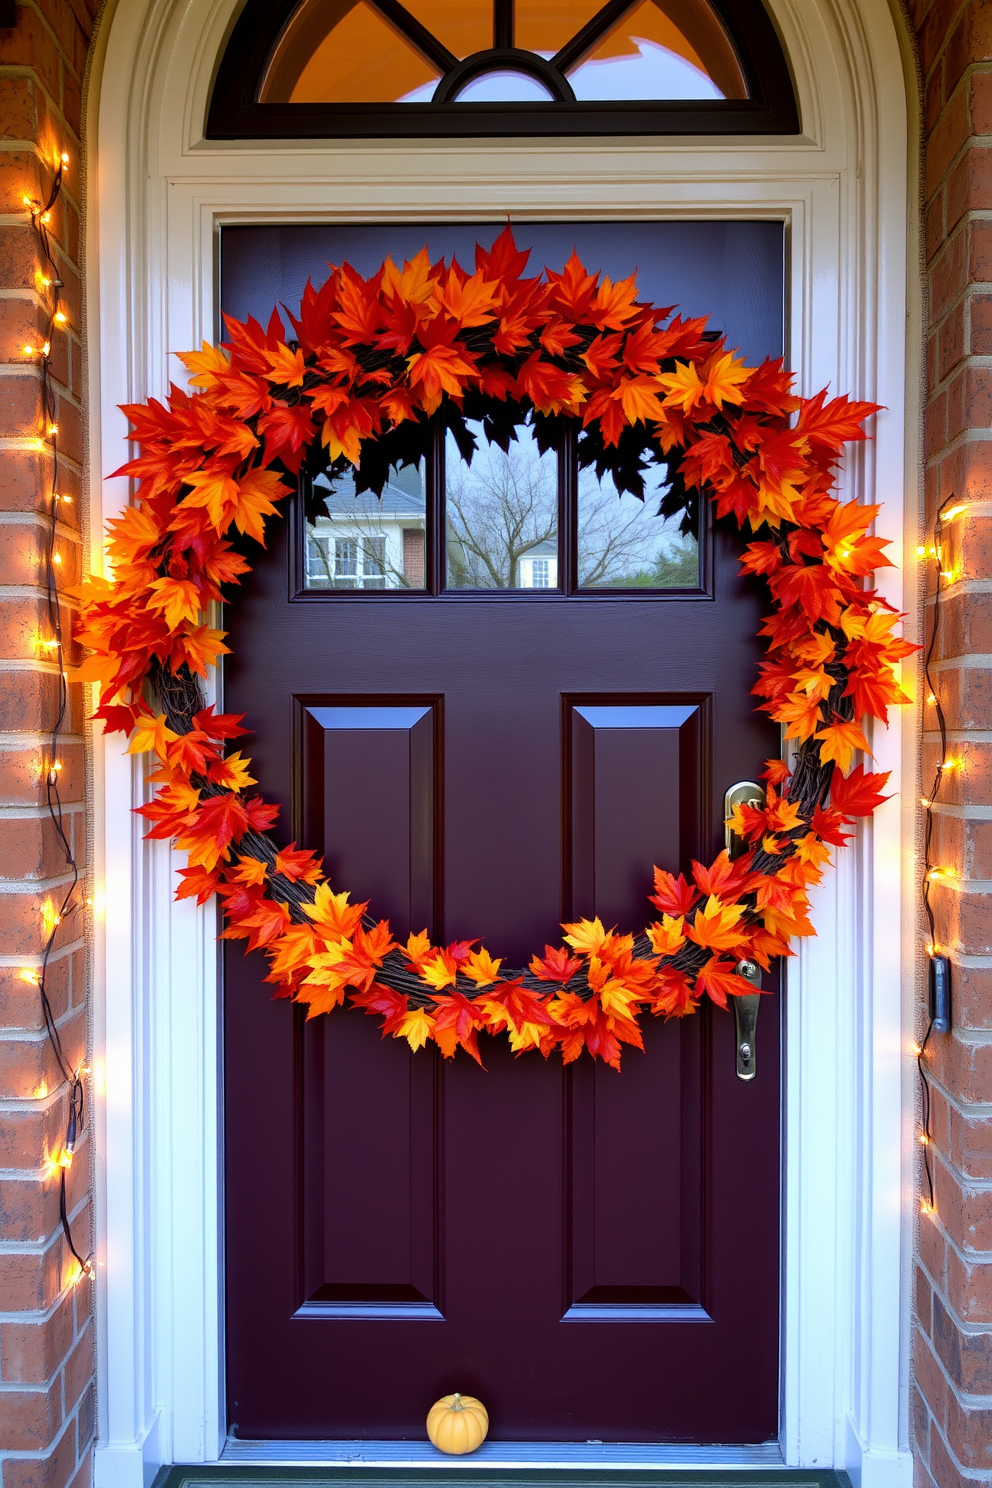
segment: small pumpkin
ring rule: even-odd
[[[429,1439],[438,1450],[450,1455],[460,1455],[474,1452],[482,1443],[488,1434],[489,1422],[487,1410],[477,1398],[455,1392],[437,1401],[430,1409],[426,1422]]]

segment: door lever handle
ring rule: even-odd
[[[741,781],[731,786],[726,792],[724,799],[725,845],[729,857],[733,860],[743,855],[748,846],[747,842],[729,827],[729,820],[736,806],[745,804],[756,807],[765,806],[766,793],[762,786],[752,781]]]
[[[736,974],[750,983],[759,990],[751,994],[742,994],[733,998],[736,1032],[736,1078],[746,1082],[753,1080],[756,1072],[756,1024],[760,1000],[761,970],[755,962],[746,959],[738,962],[735,968]]]

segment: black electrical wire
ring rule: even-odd
[[[924,707],[930,702],[935,712],[940,742],[940,753],[930,791],[926,799],[921,896],[929,933],[928,956],[934,956],[936,948],[935,918],[930,899],[931,874],[935,866],[931,858],[933,831],[933,808],[941,792],[947,767],[947,725],[939,694],[932,678],[931,669],[940,629],[944,571],[943,563],[944,513],[955,500],[953,493],[943,501],[936,515],[932,553],[936,567],[933,621],[930,636],[925,649],[923,674],[927,691]],[[922,1104],[922,1139],[925,1179],[927,1187],[927,1208],[935,1209],[935,1196],[930,1149],[932,1140],[931,1125],[932,1104],[930,1083],[925,1065],[926,1051],[934,1030],[934,1014],[928,998],[928,1017],[926,1030],[917,1051],[917,1068],[921,1084]]]
[[[85,1122],[85,1093],[82,1069],[74,1069],[66,1055],[47,989],[49,964],[60,924],[79,910],[78,893],[80,873],[64,819],[59,784],[60,763],[58,753],[68,711],[68,686],[65,665],[64,636],[58,580],[57,546],[59,506],[63,498],[59,490],[59,457],[57,407],[51,377],[51,351],[54,334],[66,322],[61,307],[62,281],[52,251],[49,229],[50,215],[61,195],[66,157],[61,156],[46,203],[29,202],[31,218],[48,272],[47,283],[52,290],[48,326],[43,346],[39,350],[41,370],[41,400],[45,434],[52,456],[52,476],[44,557],[47,614],[57,672],[56,712],[50,733],[50,755],[45,772],[47,808],[69,872],[69,880],[57,909],[53,911],[36,979],[46,1031],[63,1081],[68,1085],[69,1108],[64,1141],[58,1162],[60,1187],[59,1202],[60,1222],[69,1252],[80,1267],[80,1274],[93,1275],[92,1253],[81,1254],[72,1235],[67,1196],[67,1174]]]

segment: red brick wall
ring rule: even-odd
[[[16,7],[16,26],[0,30],[0,605],[0,1464],[3,1488],[52,1488],[89,1483],[94,1420],[92,1287],[66,1249],[59,1222],[58,1173],[48,1158],[60,1152],[66,1133],[67,1092],[44,1032],[38,989],[19,974],[36,965],[45,940],[44,901],[59,902],[66,864],[45,807],[44,780],[51,752],[44,736],[54,719],[57,677],[40,641],[47,632],[42,564],[51,491],[51,458],[43,446],[40,364],[22,348],[44,341],[50,308],[39,249],[23,197],[47,199],[59,153],[70,154],[64,195],[53,213],[52,227],[68,324],[53,337],[51,365],[58,405],[61,492],[74,499],[60,504],[59,566],[70,584],[80,569],[79,522],[83,457],[79,185],[82,77],[97,0],[42,0]],[[68,1060],[75,1069],[84,1059],[86,1044],[86,964],[80,915],[68,919],[54,952],[48,988]],[[77,860],[85,860],[81,697],[72,687],[60,781]],[[90,1147],[85,1134],[68,1173],[68,1201],[76,1245],[85,1257],[91,1248]]]
[[[967,506],[949,525],[943,567],[951,576],[942,606],[936,684],[951,732],[949,754],[962,765],[947,775],[936,812],[932,861],[954,873],[934,886],[938,943],[952,957],[953,1033],[931,1039],[925,1057],[933,1087],[932,1159],[935,1178],[935,1212],[920,1212],[915,1273],[912,1410],[917,1478],[922,1488],[992,1481],[992,1083],[992,374],[992,4],[987,0],[916,0],[915,11],[925,89],[925,250],[929,308],[925,441],[928,536],[939,504],[952,493]],[[928,708],[924,728],[924,781],[931,781],[939,750],[933,708]],[[929,563],[928,627],[932,624],[934,565]]]

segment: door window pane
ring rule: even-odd
[[[442,73],[367,0],[351,3],[347,0],[304,0],[282,33],[259,90],[260,103],[397,102],[426,87],[428,97]]]
[[[492,0],[435,0],[404,0],[405,8],[451,52],[460,59],[492,47],[494,40]]]
[[[659,514],[659,504],[665,489],[659,473],[646,472],[644,501],[627,493],[620,497],[610,477],[599,480],[593,470],[582,470],[579,475],[578,502],[578,581],[581,588],[614,589],[647,589],[696,588],[700,582],[697,539],[680,534],[677,519],[667,519]]]
[[[736,54],[718,17],[703,0],[640,0],[617,22],[567,76],[580,102],[620,99],[660,100],[746,98],[747,90]]]
[[[447,434],[445,447],[446,497],[447,581],[448,588],[484,590],[558,588],[557,516],[558,512],[558,456],[553,450],[541,455],[531,427],[520,425],[507,453],[487,441],[480,424],[468,423],[479,445],[470,464],[462,459],[452,434]]]
[[[517,47],[535,52],[550,59],[602,8],[602,0],[518,0],[515,6],[514,41]]]
[[[536,77],[521,72],[504,69],[495,69],[469,81],[456,97],[458,102],[526,102],[545,103],[554,101],[549,89]]]
[[[315,491],[324,494],[324,512],[306,526],[306,588],[310,590],[352,589],[371,590],[402,589],[423,590],[425,586],[426,512],[423,466],[391,470],[381,498],[370,492],[356,493],[352,477],[336,478],[332,486],[325,475],[314,480]]]

